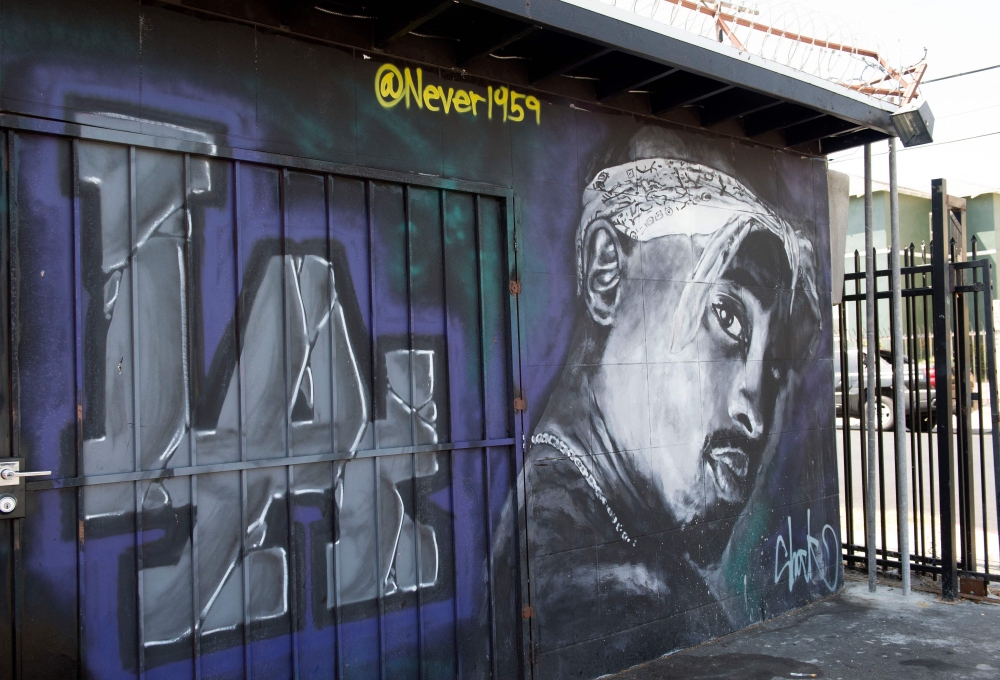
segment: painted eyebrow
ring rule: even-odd
[[[741,291],[745,294],[748,294],[755,299],[762,309],[768,309],[777,301],[778,295],[778,291],[774,289],[755,287],[741,287]]]
[[[744,267],[733,267],[722,276],[723,281],[730,284],[739,290],[739,295],[748,294],[757,300],[762,309],[768,309],[774,306],[778,299],[780,290],[760,280],[748,273]]]
[[[721,278],[744,288],[774,288],[774,283],[771,273],[757,266],[748,267],[743,264],[735,264],[727,269]]]

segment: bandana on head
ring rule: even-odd
[[[754,230],[763,229],[771,232],[782,241],[792,275],[791,289],[801,288],[811,312],[819,317],[814,261],[811,244],[771,210],[744,185],[729,175],[705,166],[677,159],[655,158],[635,161],[602,170],[585,189],[582,198],[583,212],[577,238],[578,290],[582,291],[584,259],[583,244],[587,228],[596,220],[605,220],[628,238],[641,242],[672,235],[707,237],[692,276],[693,281],[715,281],[723,275],[746,236]],[[688,287],[682,296],[681,307],[689,305],[704,287]],[[694,328],[677,327],[674,341],[675,347],[693,333]]]
[[[583,198],[585,218],[589,212],[593,219],[604,215],[619,230],[634,240],[644,241],[672,234],[709,234],[721,227],[735,210],[772,220],[778,220],[744,185],[729,176],[705,166],[674,159],[648,159],[636,161],[600,171],[585,191]]]

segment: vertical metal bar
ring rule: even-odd
[[[450,451],[448,455],[449,459],[449,488],[451,507],[452,551],[453,597],[453,641],[454,645],[455,677],[462,678],[461,660],[458,631],[459,613],[458,594],[460,591],[457,543],[457,515],[455,501],[455,451]],[[447,192],[439,189],[439,194],[443,279],[443,302],[445,313],[445,356],[450,359],[449,348],[450,350],[449,335],[452,326],[449,303],[449,274],[447,248]],[[453,433],[449,433],[451,442],[455,439]],[[449,417],[449,423],[455,422]]]
[[[288,199],[290,174],[287,168],[282,168],[279,183],[279,197],[280,215],[279,234],[281,259],[282,321],[284,342],[283,353],[284,378],[283,382],[284,400],[284,454],[286,458],[292,456],[291,443],[291,413],[295,398],[295,394],[289,394],[290,361],[287,292],[289,286],[287,260]],[[297,680],[299,676],[298,614],[297,551],[294,514],[294,465],[285,465],[286,479],[286,520],[288,547],[288,578],[286,583],[289,608],[292,669],[292,677]]]
[[[379,439],[374,404],[377,400],[376,395],[379,376],[379,362],[376,356],[377,348],[376,297],[376,266],[373,216],[374,208],[374,188],[372,180],[365,180],[366,212],[369,242],[369,254],[371,353],[372,388],[373,406],[372,412],[373,424],[373,444],[375,449],[379,449]],[[386,667],[385,654],[385,609],[384,594],[385,576],[382,571],[381,541],[380,460],[380,456],[373,457],[374,475],[373,481],[374,487],[375,515],[374,527],[376,560],[375,565],[377,588],[379,665],[379,678],[384,680]]]
[[[13,557],[14,625],[14,677],[18,680],[23,680],[23,630],[24,590],[23,567],[23,519],[14,519],[13,524]]]
[[[137,189],[136,184],[136,150],[134,146],[129,146],[129,212],[131,243],[130,277],[131,281],[131,313],[132,317],[131,332],[132,366],[137,364],[137,344],[139,340],[139,296],[137,267],[138,261],[138,230],[136,210]],[[136,620],[137,634],[137,666],[140,680],[145,676],[144,633],[144,602],[142,506],[142,482],[137,480],[134,484],[135,518],[135,559],[137,598]],[[133,369],[133,431],[134,467],[137,472],[141,470],[141,423],[139,371]]]
[[[415,392],[415,386],[412,356],[414,349],[414,335],[413,330],[414,324],[412,302],[412,260],[410,230],[410,186],[403,184],[402,189],[403,215],[404,266],[405,270],[404,275],[407,315],[407,340],[408,358],[407,356],[409,382],[408,386],[409,393],[407,400],[410,406],[409,422],[410,428],[410,444],[416,444],[416,417],[413,408],[413,396]]]
[[[921,424],[919,399],[918,364],[918,349],[915,340],[915,316],[916,298],[911,296],[905,299],[906,318],[905,325],[907,352],[909,357],[908,370],[909,410],[911,422],[910,435],[910,492],[914,542],[912,550],[922,555],[918,546],[921,539],[922,517],[917,513],[918,503],[917,486],[921,436],[920,431]],[[913,242],[903,249],[904,268],[914,267],[913,254]],[[911,270],[904,275],[903,287],[911,290],[914,286],[914,276]]]
[[[976,546],[973,462],[971,456],[970,386],[969,382],[968,319],[965,294],[953,291],[953,308],[952,325],[953,329],[954,367],[953,373],[956,405],[957,435],[956,455],[958,476],[957,480],[959,533],[959,569],[974,570]],[[966,269],[952,269],[956,286],[964,285]],[[953,262],[958,262],[961,253],[953,237],[950,241]],[[949,212],[948,224],[950,228],[951,220]]]
[[[909,297],[909,325],[908,336],[910,341],[911,371],[911,390],[913,394],[913,421],[911,449],[911,466],[913,470],[912,485],[912,503],[914,515],[914,532],[919,531],[918,541],[915,540],[914,549],[918,550],[922,559],[926,557],[926,545],[923,488],[923,408],[921,404],[920,367],[919,358],[921,353],[918,335],[918,324],[917,309],[918,297]],[[908,251],[909,267],[915,266],[915,247],[911,241]],[[911,272],[908,277],[908,288],[916,288],[916,276]],[[930,364],[925,355],[924,371],[925,375]]]
[[[200,680],[202,676],[201,668],[200,619],[200,585],[199,562],[199,549],[197,529],[198,487],[198,475],[190,475],[190,490],[191,496],[189,509],[190,521],[190,538],[192,546],[191,557],[192,579],[192,646],[194,678]],[[192,432],[192,443],[194,439],[194,433]]]
[[[339,569],[340,561],[339,549],[340,545],[335,533],[331,536],[335,539],[332,544],[331,557],[333,564],[329,567],[332,571],[333,577],[333,593],[328,593],[328,597],[332,597],[334,648],[335,653],[333,679],[342,680],[345,672],[342,645],[343,638],[340,595],[341,591],[341,575]],[[331,504],[336,505],[336,483],[344,478],[341,475],[343,467],[338,470],[336,462],[333,467],[334,484],[331,495]],[[331,521],[339,521],[339,514],[334,506],[331,510]],[[335,526],[335,531],[339,533],[339,526]],[[346,462],[341,462],[340,465],[346,466]]]
[[[9,207],[8,224],[8,251],[9,255],[8,272],[9,295],[10,299],[8,313],[11,320],[8,339],[9,347],[10,431],[12,456],[20,458],[20,380],[18,347],[20,319],[19,295],[20,289],[19,244],[18,158],[17,149],[18,135],[14,130],[7,133],[7,158],[8,166],[7,179]],[[18,659],[20,659],[20,639],[17,645]],[[17,660],[18,670],[21,660]],[[14,630],[19,631],[20,625]]]
[[[198,475],[190,475],[189,527],[191,547],[192,591],[192,619],[191,638],[194,676],[196,680],[201,679],[200,604],[199,548],[197,529],[197,489]],[[190,154],[184,154],[184,208],[186,231],[184,247],[186,267],[182,275],[187,281],[185,288],[187,298],[186,313],[191,314],[195,307],[192,303],[193,287],[193,275],[191,268],[194,261],[192,254],[192,234],[193,226],[190,202],[190,193],[191,161]],[[187,403],[189,428],[190,466],[197,466],[197,446],[192,409],[193,397],[190,391],[193,384],[190,373],[185,381],[189,388]],[[192,371],[190,358],[195,354],[192,350],[194,345],[193,336],[194,325],[189,318],[186,324],[186,334],[185,341],[188,347],[185,353],[189,360],[185,362],[188,371]]]
[[[485,509],[488,589],[489,593],[490,654],[490,664],[493,678],[498,676],[496,652],[497,646],[496,637],[495,570],[493,551],[493,535],[490,488],[491,484],[489,448],[483,448],[483,495]],[[477,276],[479,311],[480,364],[480,387],[483,418],[481,435],[483,440],[487,439],[486,418],[487,403],[486,398],[486,383],[487,369],[484,311],[485,306],[482,258],[482,236],[481,203],[479,195],[474,195],[474,218]]]
[[[370,180],[365,180],[365,189],[366,219],[368,231],[369,263],[369,313],[371,333],[370,343],[372,407],[371,411],[373,440],[373,449],[379,449],[379,433],[376,424],[377,414],[374,406],[378,403],[377,394],[380,380],[379,371],[380,363],[376,355],[378,350],[377,341],[376,304],[376,265],[374,227],[373,223],[374,201],[374,183]]]
[[[910,454],[908,473],[911,516],[907,517],[906,522],[912,522],[914,547],[918,539],[917,523],[918,519],[915,511],[916,459],[915,455],[917,438],[916,433],[918,429],[918,408],[916,388],[915,349],[913,338],[913,314],[914,298],[909,296],[902,299],[903,309],[903,351],[908,360],[905,367],[905,382],[907,391],[906,408],[910,425],[907,435]],[[912,266],[909,246],[904,246],[901,253],[902,261],[901,282],[900,292],[911,290],[913,286],[912,273],[908,268]],[[911,553],[915,549],[911,547]]]
[[[874,316],[875,342],[875,383],[878,389],[875,396],[877,407],[877,429],[878,491],[879,523],[882,557],[883,561],[888,559],[887,544],[887,532],[885,474],[884,428],[883,413],[881,406],[881,390],[882,382],[881,367],[882,363],[880,343],[878,301],[877,297],[879,274],[877,268],[877,253],[873,248],[872,261],[876,263],[875,279],[875,287],[870,295],[875,297]]]
[[[981,510],[983,521],[982,533],[983,531],[984,572],[989,574],[989,544],[987,498],[985,460],[985,425],[983,421],[983,387],[982,350],[980,346],[981,328],[981,320],[979,308],[980,292],[973,292],[972,296],[973,304],[973,313],[974,343],[973,347],[974,373],[977,391],[977,410],[979,423],[978,436],[980,470]],[[977,287],[980,283],[980,271],[981,267],[977,265],[972,269],[973,285]],[[972,240],[972,261],[977,260],[977,251],[978,239],[973,235]],[[989,272],[983,268],[984,279],[989,276]]]
[[[527,511],[527,486],[524,468],[526,441],[525,425],[527,411],[518,412],[510,411],[515,441],[513,448],[512,475],[517,502],[517,536],[519,577],[517,602],[523,607],[531,605]],[[508,358],[512,387],[511,394],[521,394],[523,383],[521,359],[521,348],[525,346],[522,334],[524,330],[520,322],[519,296],[511,294],[507,297],[508,325],[511,339]],[[507,269],[510,280],[520,281],[517,233],[517,204],[514,196],[507,196],[504,206],[504,222],[507,239]],[[523,615],[518,618],[521,628],[519,639],[519,678],[534,678],[534,627],[537,623],[537,618],[532,616],[526,620]]]
[[[464,677],[461,660],[459,632],[459,611],[460,573],[458,567],[457,511],[455,513],[455,472],[456,468],[455,459],[457,451],[453,450],[448,452],[449,460],[450,486],[449,490],[452,504],[452,511],[451,516],[453,544],[452,554],[453,580],[453,633],[455,672],[455,679]]]
[[[71,147],[72,157],[72,176],[71,180],[73,209],[74,268],[73,277],[74,296],[75,402],[76,425],[75,438],[75,474],[79,477],[84,475],[83,456],[83,370],[84,366],[83,345],[84,326],[83,321],[83,299],[81,282],[83,274],[79,174],[79,140],[73,138]],[[78,678],[87,676],[85,618],[85,579],[84,490],[81,486],[75,491],[76,512],[77,608]]]
[[[991,415],[991,441],[993,452],[995,505],[997,525],[1000,529],[1000,405],[998,401],[997,370],[995,344],[995,331],[992,302],[993,298],[991,273],[987,269],[984,273],[984,316],[986,336],[986,362],[990,393]],[[987,520],[984,514],[984,525]],[[985,486],[983,492],[985,494]]]
[[[865,546],[866,553],[869,542],[867,530],[869,513],[868,508],[868,496],[872,489],[868,486],[867,428],[871,426],[867,419],[866,409],[862,403],[865,390],[865,382],[862,378],[862,359],[865,355],[863,339],[864,326],[862,321],[860,301],[855,301],[854,305],[855,313],[855,342],[857,358],[857,378],[858,400],[857,404],[859,420],[859,447],[861,474],[861,483]],[[860,273],[861,268],[859,251],[855,250],[854,257],[855,273]],[[855,295],[860,295],[862,289],[860,279],[855,278]]]
[[[865,392],[869,427],[867,432],[868,444],[868,492],[866,501],[868,510],[866,533],[866,549],[869,584],[869,591],[876,592],[875,522],[875,492],[876,484],[875,473],[876,431],[873,426],[876,418],[876,348],[875,307],[877,302],[876,297],[875,268],[873,238],[871,155],[871,145],[867,143],[864,147],[864,181],[865,187],[864,210],[865,229],[867,349],[865,353],[866,373],[866,388]]]
[[[247,436],[246,432],[247,412],[245,385],[245,368],[242,355],[244,326],[241,306],[243,283],[244,264],[241,251],[240,233],[241,223],[241,161],[234,161],[234,218],[233,233],[236,264],[236,293],[235,318],[238,365],[240,406],[239,411],[239,443],[241,463],[247,461]],[[244,677],[248,680],[252,680],[251,622],[249,608],[249,597],[250,587],[246,540],[248,528],[248,483],[246,470],[240,470],[240,562],[242,586],[243,643],[244,649]]]
[[[414,325],[413,284],[412,277],[413,267],[411,211],[410,206],[410,187],[403,184],[404,224],[405,240],[406,292],[407,302],[409,390],[411,444],[416,445],[416,422],[417,414],[415,408],[416,381],[413,368],[414,334]],[[418,678],[424,678],[423,649],[424,638],[421,584],[422,580],[420,541],[418,525],[418,483],[416,461],[417,454],[409,454],[411,469],[413,535],[415,567],[415,595],[417,610],[417,656]]]
[[[932,183],[932,260],[934,316],[934,341],[936,376],[937,420],[937,435],[939,464],[942,597],[953,601],[958,596],[958,581],[956,557],[955,514],[955,462],[953,452],[952,430],[951,345],[949,338],[951,327],[951,269],[948,262],[949,228],[947,185],[945,179],[934,179]]]
[[[891,311],[893,323],[893,382],[896,419],[895,436],[897,523],[903,594],[908,595],[910,591],[910,565],[909,542],[909,492],[906,441],[906,405],[903,393],[903,363],[902,312],[899,220],[896,145],[895,138],[889,137],[890,212],[890,230],[891,234],[890,257],[891,279]]]
[[[249,679],[253,677],[252,666],[252,634],[249,607],[249,569],[247,563],[247,555],[246,536],[248,529],[248,493],[247,470],[240,471],[241,535],[241,545],[240,556],[242,583],[243,636],[244,654],[244,677]]]
[[[850,372],[848,355],[846,347],[847,336],[846,309],[847,302],[842,301],[838,310],[838,328],[840,340],[840,367],[843,452],[845,488],[845,524],[847,540],[843,543],[852,547],[855,543],[853,516],[853,475],[850,412]],[[848,548],[852,557],[854,549]]]
[[[933,358],[937,358],[931,342],[930,330],[932,326],[933,312],[933,292],[931,298],[931,309],[929,313],[928,298],[925,294],[922,299],[924,352],[928,378],[927,381],[928,429],[929,436],[927,442],[928,457],[927,464],[928,483],[927,494],[930,506],[931,540],[931,557],[936,559],[938,554],[937,545],[937,515],[933,480],[935,439],[930,433],[936,425],[938,413],[936,406],[936,382],[933,393],[929,378]],[[927,244],[922,244],[921,254],[922,264],[927,262]],[[922,273],[922,287],[928,288],[927,273]],[[933,366],[936,375],[937,365]]]
[[[964,310],[962,306],[963,298],[961,294],[955,292],[955,287],[963,285],[964,271],[951,268],[951,302],[952,306],[950,343],[952,364],[951,378],[953,402],[953,416],[956,422],[953,431],[954,452],[956,468],[955,487],[957,495],[955,510],[958,525],[957,542],[957,563],[959,569],[965,569],[966,544],[965,537],[965,491],[964,456],[965,448],[963,420],[964,410],[963,398],[964,392],[961,380],[964,369],[964,357],[961,350],[961,334],[958,327],[958,319]],[[957,263],[956,255],[955,240],[952,236],[949,240],[950,263]],[[950,225],[950,219],[946,217],[946,230]]]
[[[376,556],[375,565],[377,585],[377,591],[379,647],[379,680],[385,680],[386,663],[385,658],[385,604],[384,600],[385,576],[382,571],[382,561],[380,536],[381,532],[380,467],[381,456],[373,456],[374,476],[375,525],[375,550]]]
[[[6,140],[8,215],[8,281],[10,301],[8,310],[10,322],[8,339],[9,349],[10,431],[11,453],[12,457],[20,457],[20,413],[19,402],[20,392],[18,348],[19,322],[19,288],[20,274],[18,249],[19,205],[17,198],[17,133],[9,131]],[[23,676],[23,642],[22,627],[24,603],[23,558],[23,523],[21,519],[14,519],[12,527],[13,576],[12,580],[13,598],[13,635],[14,656],[13,663],[14,677],[20,680]]]
[[[330,557],[332,564],[328,566],[333,575],[333,592],[327,592],[327,606],[332,605],[334,645],[334,680],[340,680],[344,674],[341,644],[342,634],[340,604],[339,544],[337,539],[339,530],[339,514],[337,506],[337,485],[342,482],[346,461],[331,462],[331,476],[330,513],[332,546]],[[327,325],[330,339],[330,357],[331,451],[338,451],[337,415],[339,406],[338,395],[337,353],[336,348],[337,338],[331,310],[331,322]],[[333,263],[333,194],[335,190],[335,177],[327,174],[324,178],[324,204],[326,220],[327,258],[328,262]],[[340,305],[334,281],[328,282],[330,299]]]
[[[11,332],[15,324],[12,301],[13,283],[10,277],[10,265],[11,259],[10,238],[14,207],[11,180],[13,173],[13,162],[8,144],[12,144],[13,133],[0,129],[0,217],[0,298],[0,356],[0,393],[8,407],[0,421],[0,442],[8,446],[8,455],[15,456],[11,422],[13,411],[13,398],[11,372],[14,347],[11,341]],[[9,567],[8,578],[1,586],[10,600],[11,627],[0,641],[0,654],[6,660],[1,670],[11,678],[20,677],[19,664],[19,653],[16,646],[19,610],[16,593],[20,578],[15,569],[17,563],[13,552],[19,549],[15,534],[20,520],[12,520],[9,537],[11,554],[4,566]]]

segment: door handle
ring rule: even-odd
[[[24,477],[47,476],[53,473],[50,471],[27,471],[23,472],[14,470],[9,468],[0,469],[0,479],[9,480]]]
[[[21,478],[41,477],[51,475],[52,471],[21,471],[25,464],[25,458],[0,458],[0,520],[24,518],[27,506],[26,499],[27,485],[21,483]]]

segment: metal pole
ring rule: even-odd
[[[984,271],[984,285],[988,293],[984,297],[984,317],[986,329],[986,342],[987,366],[991,415],[991,424],[990,437],[993,451],[994,471],[994,488],[996,499],[997,522],[1000,526],[1000,401],[998,395],[996,363],[995,330],[992,305],[993,296],[991,266]],[[984,512],[983,517],[984,527],[988,525],[987,516]]]
[[[870,592],[876,592],[876,518],[875,495],[877,486],[876,471],[876,400],[878,392],[876,384],[876,332],[875,325],[876,285],[873,232],[871,157],[871,145],[867,143],[864,147],[864,173],[865,195],[864,204],[866,275],[866,349],[865,353],[866,379],[867,435],[868,439],[867,456],[867,498],[866,551]]]
[[[903,332],[901,282],[899,217],[896,146],[896,138],[889,137],[890,217],[891,249],[890,255],[893,329],[893,377],[895,416],[895,432],[897,516],[897,526],[901,559],[902,590],[905,596],[910,593],[909,510],[909,487],[905,428],[906,416],[906,401],[904,397]]]
[[[951,294],[951,269],[948,260],[950,237],[948,197],[945,179],[934,179],[932,183],[932,246],[931,251],[933,311],[933,339],[936,380],[936,419],[938,450],[940,512],[942,593],[943,599],[954,600],[958,596],[957,552],[955,528],[956,501],[955,496],[956,467],[953,442],[952,401]]]

